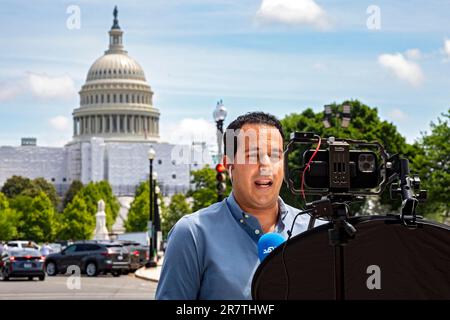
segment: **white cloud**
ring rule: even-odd
[[[378,57],[378,61],[380,65],[392,72],[395,76],[402,80],[406,81],[414,86],[419,86],[423,82],[424,78],[422,71],[419,65],[416,63],[406,59],[403,54],[399,53],[394,54],[383,54]]]
[[[21,77],[20,79],[16,79],[6,82],[0,83],[0,101],[12,100],[21,95],[31,94],[35,97],[45,99],[65,99],[63,100],[71,99],[77,92],[74,82],[68,75],[58,76],[50,76],[46,74],[42,74],[31,72],[27,72],[25,76]]]
[[[49,122],[52,127],[53,128],[60,131],[65,131],[70,130],[70,122],[68,118],[64,116],[57,116],[49,119]]]
[[[0,101],[5,101],[13,99],[21,93],[25,87],[23,82],[19,81],[11,81],[7,82],[4,82],[0,83]]]
[[[27,75],[28,84],[31,91],[35,96],[42,98],[69,98],[77,93],[75,87],[73,80],[67,75],[59,76],[50,76],[46,74],[41,74],[29,72]]]
[[[329,28],[331,24],[325,11],[313,0],[263,0],[261,5],[256,15],[260,19],[264,21],[284,23],[291,25],[309,25],[322,30]]]
[[[450,39],[446,39],[444,42],[444,46],[443,51],[446,56],[446,60],[450,59]]]
[[[405,52],[405,56],[409,59],[414,60],[418,60],[422,58],[422,55],[419,49],[410,49]]]
[[[202,118],[198,119],[186,118],[177,123],[165,125],[162,129],[161,135],[163,140],[171,143],[182,144],[190,144],[193,142],[205,142],[209,145],[213,145],[217,143],[216,136],[216,128],[215,123],[206,120]]]
[[[388,116],[394,120],[400,121],[404,121],[407,120],[408,116],[406,113],[401,110],[397,108],[394,108],[388,112]]]

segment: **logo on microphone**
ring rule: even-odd
[[[274,250],[276,248],[273,246],[271,246],[263,250],[263,254],[268,254]]]

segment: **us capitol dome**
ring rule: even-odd
[[[109,47],[104,54],[93,63],[87,74],[86,81],[79,92],[80,100],[80,107],[73,110],[73,142],[89,141],[93,136],[103,138],[105,142],[159,142],[159,110],[153,106],[153,92],[146,80],[144,72],[138,62],[129,56],[123,45],[123,32],[119,25],[117,8],[115,8],[113,24],[109,32]]]
[[[147,81],[143,70],[139,63],[128,55],[123,46],[123,32],[119,25],[117,8],[115,8],[113,24],[109,32],[109,48],[92,65],[88,71],[86,79],[79,92],[80,104],[73,111],[73,139],[63,147],[53,147],[37,146],[35,138],[24,139],[21,146],[0,146],[0,188],[13,174],[33,179],[41,176],[54,184],[60,196],[65,193],[73,181],[78,180],[84,184],[105,180],[109,182],[116,196],[133,197],[138,184],[149,180],[149,151],[152,147],[155,152],[153,167],[153,173],[158,172],[157,179],[163,195],[185,192],[190,188],[190,171],[202,168],[204,164],[213,163],[204,142],[200,150],[196,146],[173,144],[161,141],[159,133],[160,111],[153,106],[153,92]]]

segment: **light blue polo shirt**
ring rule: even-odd
[[[238,300],[251,299],[251,285],[253,276],[259,264],[257,245],[259,239],[263,233],[261,226],[255,217],[241,209],[232,194],[226,199],[180,219],[169,233],[168,242],[161,274],[156,293],[156,299],[185,300],[225,300],[229,299]],[[291,227],[294,219],[299,210],[287,205],[279,197],[279,217],[275,230],[287,239],[287,232]],[[297,217],[293,231],[293,235],[306,231],[309,223],[309,215],[303,213]]]

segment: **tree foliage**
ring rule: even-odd
[[[12,209],[9,206],[8,198],[4,194],[0,192],[0,240],[6,241],[15,239],[18,235],[17,227],[18,221],[16,212]]]
[[[131,204],[128,212],[127,219],[124,224],[127,232],[138,232],[147,231],[147,226],[150,219],[149,206],[149,182],[142,182],[136,190],[135,198]],[[161,217],[166,209],[163,200],[161,193],[157,196],[160,201],[160,207],[161,209],[159,213]]]
[[[80,195],[76,195],[70,203],[69,203],[60,216],[60,228],[58,234],[58,238],[64,240],[80,240],[91,239],[96,225],[95,217],[88,211],[88,207],[83,199]]]
[[[97,183],[91,182],[83,187],[77,194],[84,200],[87,207],[89,213],[94,217],[97,212],[98,208],[98,201],[104,199],[105,203],[106,223],[108,230],[111,230],[119,211],[120,207],[117,198],[113,195],[111,187],[107,181],[102,181]]]
[[[442,220],[443,216],[448,216],[450,213],[450,194],[448,191],[450,184],[450,129],[449,125],[450,115],[450,108],[446,113],[442,114],[443,119],[438,118],[437,123],[433,122],[430,124],[431,129],[431,133],[423,132],[421,138],[415,145],[416,152],[411,164],[412,171],[418,174],[422,182],[422,188],[426,189],[428,193],[428,197],[427,201],[419,206],[419,209],[423,214],[438,220]]]
[[[30,196],[32,198],[36,197],[40,192],[44,192],[51,201],[55,208],[58,206],[59,200],[56,190],[53,184],[41,177],[33,180],[19,176],[14,175],[8,179],[2,187],[2,191],[7,197],[11,199],[16,197],[20,195]]]
[[[37,242],[50,242],[55,240],[57,229],[57,225],[54,207],[51,201],[45,193],[41,191],[31,202],[30,211],[22,212],[22,219],[23,223],[21,226],[21,231],[23,238],[33,240]]]
[[[131,204],[128,212],[127,219],[124,224],[127,232],[138,232],[147,230],[147,224],[149,220],[149,193],[148,189],[139,194],[134,200]]]
[[[71,184],[69,188],[65,194],[63,200],[63,208],[65,209],[70,202],[72,202],[72,201],[78,193],[83,187],[83,184],[78,180],[74,180]]]
[[[161,227],[163,235],[167,236],[169,232],[178,220],[182,218],[185,214],[190,214],[192,211],[191,207],[186,198],[184,194],[179,193],[175,194],[171,197],[171,201],[166,211],[165,209],[162,214],[162,222]]]
[[[31,212],[33,199],[32,197],[24,195],[19,195],[9,200],[9,206],[14,210],[16,214],[16,218],[17,238],[26,239],[26,237],[23,231],[23,227],[25,223],[24,216],[29,212]]]
[[[33,187],[30,179],[15,175],[6,180],[6,181],[2,187],[1,192],[9,198],[13,198],[19,195],[24,191]]]
[[[193,198],[193,204],[192,211],[194,212],[211,205],[216,202],[218,197],[216,187],[216,171],[207,165],[204,168],[191,172],[192,177],[192,181],[191,181],[194,185],[194,189],[189,191],[186,196]],[[227,196],[231,191],[231,183],[227,177],[227,188],[224,196]]]

